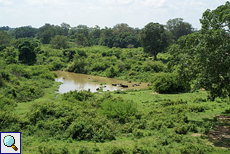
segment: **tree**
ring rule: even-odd
[[[194,31],[191,24],[190,24],[186,22],[184,22],[182,18],[174,18],[176,19],[171,19],[167,21],[166,27],[173,35],[175,41],[177,41],[179,37],[189,34],[190,34]]]
[[[157,55],[159,52],[163,52],[166,47],[167,47],[169,43],[168,40],[167,41],[169,35],[168,34],[163,25],[162,25],[158,23],[154,23],[150,22],[152,23],[147,24],[142,30],[140,34],[141,38],[141,42],[143,49],[144,47],[144,52],[149,53],[154,55],[154,60],[157,60]]]
[[[65,49],[69,47],[68,46],[67,37],[65,36],[57,35],[53,38],[52,38],[51,42],[50,42],[52,47],[57,49],[61,49],[61,48]]]
[[[173,48],[174,54],[173,60],[176,57],[180,67],[182,67],[186,70],[188,76],[192,74],[192,70],[196,72],[195,76],[197,77],[196,82],[198,88],[205,88],[210,94],[209,99],[213,100],[217,97],[224,97],[228,96],[230,98],[230,43],[230,38],[229,31],[230,25],[227,23],[230,23],[230,18],[229,14],[230,8],[230,3],[226,1],[226,4],[218,7],[218,8],[212,11],[208,10],[204,12],[201,20],[202,26],[201,31],[191,35],[184,36],[178,40],[178,46]],[[187,58],[186,59],[191,62],[183,64],[184,61],[183,58]],[[183,75],[185,71],[181,71]]]
[[[64,22],[61,24],[61,28],[62,28],[64,33],[63,34],[63,35],[68,36],[68,33],[71,27],[70,25]]]
[[[90,29],[91,33],[92,42],[94,45],[98,45],[99,43],[101,32],[100,27],[96,25],[95,27]]]
[[[6,45],[10,43],[11,39],[12,39],[10,35],[3,31],[0,31],[0,45],[4,45],[5,44]]]
[[[138,36],[133,33],[129,32],[122,32],[124,33],[120,33],[116,35],[115,36],[113,40],[113,47],[127,48],[128,47],[139,47],[140,45],[140,43],[138,39]]]
[[[47,23],[46,24],[38,29],[37,35],[38,39],[41,39],[41,42],[44,44],[49,44],[52,38],[56,35],[56,31],[54,25],[51,25]]]
[[[71,39],[75,39],[77,44],[84,46],[89,46],[91,45],[90,30],[86,25],[79,25],[76,27],[72,27],[69,32],[69,33]]]
[[[52,29],[47,29],[47,30],[43,32],[41,38],[41,42],[44,44],[49,44],[53,36],[54,38],[55,34],[55,31]]]
[[[25,27],[20,27],[15,29],[14,34],[16,39],[20,38],[29,37],[35,37],[36,33],[37,33],[37,29],[30,26],[23,26]]]
[[[35,41],[28,39],[21,39],[18,44],[19,56],[19,62],[20,60],[23,64],[34,65],[32,64],[36,63],[36,47],[38,47],[38,45]]]
[[[208,9],[203,14],[202,19],[200,19],[200,21],[202,25],[202,31],[209,30],[216,30],[221,29],[227,31],[225,32],[230,32],[230,23],[229,25],[230,17],[230,13],[229,15],[230,7],[230,2],[227,1],[225,5],[222,5],[216,8],[216,9],[212,11]]]

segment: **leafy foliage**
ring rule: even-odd
[[[166,28],[172,33],[174,37],[174,41],[176,41],[182,36],[190,34],[194,31],[191,24],[187,23],[188,22],[184,22],[182,18],[174,18],[176,19],[171,19],[167,21]]]
[[[28,39],[22,39],[18,45],[19,55],[19,60],[24,64],[32,65],[32,64],[36,63],[36,55],[35,48],[39,47],[37,46],[39,45],[35,43],[37,42],[33,42]]]
[[[180,67],[182,70],[177,72],[186,78],[188,82],[195,78],[189,78],[192,76],[197,78],[196,84],[200,88],[204,88],[210,92],[210,99],[213,100],[217,97],[225,97],[230,94],[229,83],[230,80],[229,75],[229,52],[230,38],[228,32],[228,28],[225,22],[228,22],[228,18],[229,2],[226,2],[226,4],[217,8],[216,10],[211,11],[209,10],[205,11],[201,20],[202,25],[202,29],[199,33],[193,34],[183,37],[179,41],[178,46],[173,46],[172,51],[177,56],[173,56],[174,61],[178,61]]]
[[[67,38],[66,36],[57,35],[53,38],[52,38],[50,43],[53,48],[59,49],[63,48],[64,49],[68,47]]]
[[[157,60],[157,54],[164,51],[164,49],[168,46],[168,42],[167,38],[168,38],[167,34],[168,34],[164,28],[164,26],[158,23],[149,23],[142,29],[141,34],[141,42],[143,49],[144,47],[144,52],[153,54],[154,56],[154,60]]]
[[[101,104],[102,109],[102,113],[106,115],[110,118],[113,118],[118,119],[119,122],[124,123],[129,121],[133,118],[130,117],[134,116],[137,111],[137,107],[135,103],[130,101],[125,101],[121,99],[112,99],[114,100],[109,99],[108,100],[104,100]]]
[[[173,93],[184,92],[188,92],[190,90],[190,86],[189,83],[183,83],[180,79],[179,75],[174,73],[159,73],[161,74],[158,74],[154,77],[153,82],[154,89],[156,92],[163,93]]]

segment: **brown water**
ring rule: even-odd
[[[54,80],[58,82],[62,82],[62,83],[59,88],[59,93],[64,93],[75,90],[81,91],[82,90],[86,90],[90,89],[91,92],[95,92],[98,90],[95,90],[101,86],[100,83],[103,83],[103,91],[108,91],[106,90],[112,91],[120,89],[120,90],[129,89],[142,89],[147,88],[148,83],[143,83],[135,82],[127,83],[127,81],[104,77],[95,76],[83,74],[66,72],[62,71],[54,71],[57,75],[59,77]],[[117,86],[112,86],[112,84],[121,84],[128,85],[128,88],[124,88]],[[134,86],[133,88],[133,84],[138,84],[141,86]]]

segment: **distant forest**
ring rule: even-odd
[[[100,45],[109,47],[132,48],[141,47],[140,33],[142,29],[130,27],[128,24],[124,23],[118,24],[111,28],[107,27],[101,28],[98,26],[93,27],[89,27],[86,25],[79,25],[75,27],[71,27],[68,23],[63,23],[59,26],[60,25],[54,25],[47,23],[44,26],[37,28],[30,26],[25,26],[14,28],[7,26],[0,27],[0,45],[9,43],[12,37],[16,39],[23,38],[35,38],[39,40],[44,44],[55,44],[54,42],[58,40],[61,42],[65,42],[66,41],[71,42],[80,46],[85,46]],[[171,44],[176,42],[178,38],[184,35],[190,34],[195,31],[191,24],[186,22],[181,18],[177,18],[173,19],[169,19],[166,25],[162,25],[167,32],[167,39]],[[68,48],[67,42],[62,44],[54,46],[57,48]]]

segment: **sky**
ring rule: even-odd
[[[48,23],[56,25],[60,25],[64,22],[68,24],[72,27],[75,27],[80,24],[90,27],[97,25],[102,28],[107,27],[112,27],[120,23],[127,23],[130,27],[137,28],[142,28],[146,25],[151,22],[163,24],[166,24],[169,19],[179,18],[183,18],[185,22],[191,23],[194,28],[200,29],[201,26],[199,20],[202,16],[203,12],[208,9],[212,10],[226,3],[226,0],[0,0],[0,27],[7,26],[14,28],[24,26],[30,26],[38,28]]]

